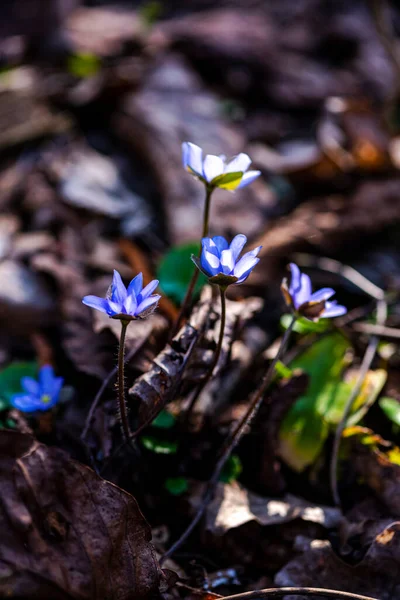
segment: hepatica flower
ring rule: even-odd
[[[300,271],[299,267],[293,263],[290,264],[291,278],[289,288],[286,279],[283,280],[281,288],[286,304],[296,313],[312,321],[318,321],[319,318],[331,318],[343,315],[347,312],[346,307],[340,305],[335,301],[328,301],[336,292],[331,288],[323,288],[320,290],[312,293],[312,287],[310,277]]]
[[[98,310],[107,314],[112,318],[119,319],[122,321],[130,321],[136,319],[142,319],[148,316],[154,311],[161,296],[156,294],[151,295],[158,285],[158,280],[151,281],[147,286],[143,288],[143,277],[141,272],[132,280],[127,289],[125,286],[118,271],[114,270],[113,281],[107,292],[106,299],[92,295],[85,296],[82,301],[85,305]]]
[[[63,383],[63,378],[55,376],[53,368],[49,365],[45,365],[39,370],[38,381],[31,377],[23,377],[21,380],[21,385],[24,391],[21,393],[14,394],[11,398],[11,404],[20,411],[27,412],[46,411],[50,409],[57,403]]]
[[[224,237],[220,236],[202,239],[202,250],[200,259],[192,255],[192,260],[200,270],[208,277],[210,282],[225,287],[231,284],[239,284],[245,281],[255,266],[260,260],[257,256],[262,246],[260,246],[251,251],[246,253],[239,259],[240,254],[247,241],[246,235],[238,234],[229,245]]]
[[[207,187],[212,189],[218,187],[229,190],[233,190],[247,186],[260,175],[260,171],[254,170],[247,171],[252,161],[246,153],[240,153],[227,163],[225,156],[206,155],[203,160],[203,150],[198,146],[190,142],[186,142],[182,144],[182,155],[184,168],[190,173],[202,181]]]

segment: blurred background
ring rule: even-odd
[[[279,297],[279,281],[286,263],[296,251],[330,256],[354,265],[379,286],[396,288],[400,280],[399,240],[400,188],[399,88],[400,84],[400,5],[382,0],[331,1],[327,0],[211,1],[204,0],[123,2],[84,0],[3,0],[0,13],[0,363],[38,355],[45,363],[51,353],[73,379],[82,373],[91,381],[103,378],[113,365],[115,336],[110,324],[80,305],[85,293],[105,294],[113,267],[118,269],[126,280],[141,269],[147,280],[157,275],[167,295],[155,320],[163,333],[177,313],[187,278],[169,287],[172,272],[184,272],[189,250],[200,234],[204,188],[182,169],[181,142],[189,140],[203,147],[204,152],[231,155],[246,151],[263,175],[250,186],[235,193],[219,190],[214,194],[211,215],[211,232],[229,237],[244,232],[252,245],[263,244],[261,265],[238,294],[268,295],[268,312]],[[172,255],[172,268],[163,269],[166,254],[184,244],[185,252]],[[348,300],[357,306],[360,297]]]

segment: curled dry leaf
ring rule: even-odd
[[[334,554],[329,542],[316,539],[312,542],[301,540],[301,554],[286,565],[277,575],[275,579],[275,584],[281,587],[290,586],[299,586],[334,589],[376,597],[380,600],[393,600],[400,597],[400,582],[399,578],[400,560],[400,523],[396,522],[383,530],[377,535],[362,561],[356,565],[347,564]],[[290,600],[305,600],[304,596],[290,596]]]
[[[100,478],[90,469],[71,459],[63,451],[40,444],[32,436],[3,430],[0,434],[0,458],[1,498],[0,521],[2,541],[0,549],[0,597],[17,597],[26,600],[37,598],[53,600],[86,599],[144,600],[157,597],[160,575],[151,539],[151,532],[134,498],[116,486]]]

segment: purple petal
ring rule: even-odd
[[[203,174],[206,181],[210,183],[215,178],[224,173],[224,164],[222,160],[219,156],[207,155],[205,158],[203,166]]]
[[[193,172],[201,177],[203,176],[203,171],[202,150],[200,147],[190,142],[186,142],[182,144],[183,157],[183,164],[186,170]]]
[[[157,287],[160,281],[156,280],[152,280],[145,288],[144,287],[138,299],[139,303],[150,296]]]
[[[111,316],[122,313],[123,311],[123,304],[117,303],[110,300],[109,299],[108,304],[107,314]]]
[[[220,270],[220,261],[218,257],[204,249],[201,256],[201,266],[208,274],[212,276],[217,274]]]
[[[38,381],[37,381],[31,377],[22,377],[21,380],[21,385],[25,392],[32,395],[37,396],[39,395],[39,385]]]
[[[202,249],[208,250],[207,251],[219,258],[220,254],[216,245],[213,239],[211,238],[202,238],[201,245],[202,243]]]
[[[233,158],[226,166],[224,171],[225,173],[246,172],[249,167],[251,163],[251,159],[248,155],[244,153],[240,153],[240,154]]]
[[[310,300],[310,298],[312,291],[312,286],[311,281],[309,276],[303,273],[302,272],[300,279],[300,288],[292,294],[294,305],[296,309],[304,303]]]
[[[233,239],[229,247],[232,253],[235,262],[236,262],[245,245],[247,241],[247,237],[243,234],[237,234]]]
[[[331,288],[323,288],[315,292],[310,296],[310,300],[318,302],[323,300],[327,300],[332,297],[335,293],[335,291]]]
[[[220,264],[221,264],[223,273],[229,275],[227,274],[231,274],[235,266],[235,262],[232,253],[229,249],[221,251],[221,255]]]
[[[254,254],[254,249],[253,251],[246,253],[237,263],[234,269],[234,275],[239,278],[239,279],[243,277],[245,273],[249,274],[252,268],[258,263],[260,259],[256,258]]]
[[[216,236],[212,238],[212,240],[217,248],[218,250],[218,255],[220,256],[222,252],[223,251],[227,249],[228,249],[229,245],[225,238],[221,236]]]
[[[261,173],[261,171],[253,170],[255,171],[249,171],[245,173],[244,174],[237,188],[238,189],[245,187],[253,182]]]
[[[123,304],[127,296],[127,291],[124,284],[123,285],[122,279],[118,271],[114,270],[113,280],[112,285],[112,295],[111,300],[119,304]]]
[[[292,295],[300,289],[301,281],[301,273],[299,267],[294,263],[290,263],[289,265],[291,272],[291,278],[289,290],[290,294]]]
[[[325,306],[325,309],[321,316],[321,318],[332,318],[336,317],[341,316],[347,313],[347,308],[341,305],[336,304],[336,302],[327,302]]]
[[[130,294],[125,301],[123,306],[120,312],[129,315],[134,316],[136,313],[137,308],[138,304],[138,300],[134,294]]]
[[[246,259],[248,261],[247,268],[241,275],[236,283],[239,284],[245,281],[248,277],[253,269],[260,260],[259,258],[254,257],[252,258],[250,257]]]
[[[136,297],[142,292],[143,284],[143,276],[140,272],[137,276],[132,279],[129,285],[127,290],[127,294],[128,296],[132,294],[133,293]]]
[[[158,302],[161,297],[160,295],[155,295],[153,296],[148,298],[142,301],[137,308],[136,312],[136,316],[140,316],[140,315]]]
[[[39,404],[39,400],[34,397],[30,395],[18,394],[14,394],[10,399],[11,405],[23,412],[33,412],[37,410]]]
[[[108,314],[109,306],[109,301],[103,298],[98,297],[93,295],[88,295],[83,298],[82,301],[84,304],[90,307],[105,313]]]
[[[65,380],[61,377],[55,377],[52,384],[51,398],[51,402],[47,404],[46,403],[47,408],[50,408],[56,404],[58,400],[60,392],[62,388],[64,381]]]
[[[41,394],[51,394],[51,392],[55,377],[53,367],[50,365],[44,365],[39,371],[39,386]]]

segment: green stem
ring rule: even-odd
[[[212,377],[215,368],[218,362],[221,352],[224,334],[226,319],[226,287],[219,286],[221,305],[221,313],[219,337],[214,355],[213,360],[205,377],[201,382],[199,387],[191,400],[186,412],[185,417],[187,418],[191,413],[197,400]]]
[[[195,266],[191,280],[188,287],[177,318],[171,332],[170,339],[172,339],[176,334],[179,328],[181,322],[187,311],[190,304],[199,275],[199,271]],[[202,238],[207,237],[209,228],[209,217],[211,201],[211,196],[214,188],[206,187],[206,194],[203,218]],[[201,258],[202,245],[200,241],[200,243],[198,258]]]
[[[251,398],[250,405],[246,413],[242,418],[234,429],[229,435],[223,447],[211,478],[208,483],[206,490],[201,503],[193,519],[187,528],[180,537],[161,558],[160,565],[168,558],[184,543],[200,520],[213,497],[215,487],[219,480],[222,470],[234,449],[238,444],[257,412],[262,403],[264,395],[270,384],[277,364],[285,350],[297,318],[294,314],[292,320],[283,337],[277,353],[270,365],[267,372],[262,380],[260,387],[255,391]]]
[[[121,331],[119,344],[118,363],[118,391],[119,413],[121,424],[122,433],[126,442],[130,439],[131,433],[128,420],[127,405],[126,407],[125,394],[124,369],[124,362],[125,342],[126,332],[129,321],[125,321],[121,320]]]

